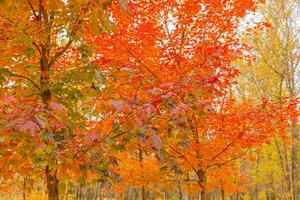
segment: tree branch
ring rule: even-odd
[[[207,166],[206,170],[211,167],[215,166],[219,166],[224,165],[228,163],[238,159],[244,156],[250,149],[249,147],[248,149],[245,150],[247,151],[245,151],[241,154],[226,161],[219,163],[217,163],[210,165]]]
[[[57,52],[48,64],[48,67],[51,67],[59,57],[63,55],[69,48],[73,42],[73,40],[71,37],[68,42],[64,48],[60,51]],[[83,11],[80,12],[75,20],[74,25],[71,30],[70,34],[71,36],[75,34],[77,30],[77,28],[79,24],[81,14],[85,12],[86,11],[88,7],[85,8],[81,10]],[[88,5],[89,7],[89,4]]]
[[[61,56],[68,50],[71,45],[73,41],[71,38],[68,43],[66,45],[62,50],[57,52],[48,64],[48,67],[50,67],[55,63],[57,59]]]
[[[32,12],[36,19],[37,20],[38,20],[38,16],[35,9],[34,8],[31,2],[28,0],[28,4],[30,7]]]
[[[198,171],[190,162],[181,152],[177,150],[173,147],[170,145],[168,145],[173,151],[180,155],[180,157],[182,157],[190,166],[194,171],[196,173],[198,173]]]
[[[149,72],[157,79],[158,79],[158,76],[151,70],[142,62],[142,60],[137,57],[129,50],[128,49],[128,53],[134,58],[139,62],[137,63],[139,63]]]
[[[32,83],[37,89],[41,90],[40,86],[31,79],[28,77],[23,75],[12,73],[14,72],[8,71],[10,75],[11,76],[25,79]]]

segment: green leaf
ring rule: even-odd
[[[120,124],[115,124],[112,131],[115,132],[119,131],[120,128]]]
[[[31,40],[30,36],[26,35],[21,35],[19,38],[18,42],[27,46],[31,46],[32,44],[32,38]]]
[[[6,76],[10,76],[11,74],[11,73],[8,69],[2,68],[0,70],[0,75]]]
[[[61,182],[58,184],[58,188],[61,193],[64,193],[66,191],[66,187],[65,183]]]
[[[27,48],[24,52],[25,55],[30,56],[34,55],[35,54],[35,50],[32,48]]]
[[[125,145],[123,144],[116,144],[112,146],[114,147],[113,148],[118,151],[125,151]]]

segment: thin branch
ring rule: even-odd
[[[181,152],[177,150],[173,147],[170,145],[168,145],[173,151],[180,155],[180,157],[182,157],[190,166],[194,171],[196,174],[198,171],[190,162]]]
[[[9,71],[10,76],[21,78],[25,79],[32,83],[37,89],[41,90],[40,86],[31,79],[28,77],[23,75],[17,74],[14,73]]]
[[[158,76],[144,64],[144,62],[133,54],[129,49],[128,52],[128,53],[138,61],[145,69],[149,72],[157,79],[158,79]]]
[[[71,45],[73,41],[71,38],[68,43],[66,45],[62,50],[57,52],[51,60],[48,65],[48,67],[50,67],[55,63],[57,59],[61,56],[68,50]]]
[[[35,9],[34,8],[31,2],[28,0],[28,3],[34,16],[35,16],[36,20],[38,20],[38,16]]]
[[[242,136],[243,132],[241,132],[238,136],[238,137],[233,140],[223,149],[217,154],[214,156],[213,157],[208,163],[208,164],[205,170],[207,170],[210,165],[210,163],[211,163],[226,151],[233,145],[238,138]]]
[[[60,51],[57,52],[51,60],[48,65],[48,67],[51,67],[59,57],[63,55],[69,48],[73,42],[74,41],[71,37],[68,42],[64,48]],[[81,14],[85,12],[86,11],[88,7],[87,7],[83,9],[82,10],[78,15],[74,23],[74,27],[73,25],[71,32],[70,33],[71,36],[75,34],[77,30],[78,24],[79,26],[80,18]],[[88,5],[89,7],[89,4]]]
[[[207,163],[210,163],[214,161],[214,160],[226,151],[235,143],[235,140],[233,140],[233,141],[229,143],[226,147],[217,154],[214,156],[213,157],[209,162]],[[206,168],[207,169],[209,165],[209,164],[208,165]]]
[[[238,156],[232,158],[226,161],[219,163],[217,163],[210,165],[207,166],[206,170],[211,167],[215,166],[219,166],[224,165],[240,158],[244,156],[250,149],[249,147],[248,149]]]
[[[32,44],[33,42],[33,44],[36,48],[41,55],[41,51],[40,48],[37,43],[33,41]]]

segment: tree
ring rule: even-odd
[[[123,135],[118,142],[124,145],[130,137],[141,138],[140,142],[150,138],[149,149],[166,162],[174,169],[187,176],[186,181],[197,183],[203,200],[207,198],[207,185],[215,181],[213,175],[221,169],[225,170],[228,163],[232,164],[235,160],[244,156],[249,151],[268,141],[278,128],[277,123],[280,118],[272,113],[278,108],[268,101],[258,104],[250,100],[239,103],[235,101],[230,93],[230,87],[240,71],[232,64],[236,59],[244,57],[243,51],[247,51],[247,47],[239,40],[238,35],[239,20],[243,18],[247,13],[255,10],[256,6],[255,1],[233,1],[229,2],[209,1],[183,1],[179,2],[169,1],[144,1],[129,1],[127,11],[115,9],[116,5],[112,6],[112,17],[117,27],[115,31],[103,33],[91,40],[89,44],[95,44],[99,57],[95,59],[94,63],[99,65],[102,70],[106,72],[106,89],[102,93],[103,99],[110,99],[118,114],[115,123],[118,127],[118,132]],[[283,120],[280,124],[284,126],[288,126],[287,120]],[[232,173],[237,174],[239,170]]]
[[[299,83],[296,78],[299,72],[299,39],[297,19],[298,16],[297,11],[299,7],[296,1],[274,1],[270,1],[262,7],[260,12],[263,18],[268,24],[268,28],[260,30],[246,39],[251,47],[253,47],[253,52],[258,59],[253,63],[253,67],[249,67],[244,62],[244,65],[240,64],[241,74],[239,81],[241,86],[239,92],[243,97],[248,95],[258,97],[270,98],[276,101],[281,102],[286,96],[292,101],[298,97],[299,89]],[[283,184],[283,186],[279,185],[278,188],[284,188],[285,192],[291,199],[298,199],[299,194],[297,173],[298,159],[296,155],[299,150],[297,120],[293,122],[292,127],[289,131],[289,135],[292,135],[292,139],[291,144],[287,142],[287,138],[280,135],[276,136],[273,141],[274,149],[276,149],[278,158],[278,164],[282,170],[283,177],[279,184]],[[265,165],[263,160],[260,165]]]
[[[207,0],[117,1],[73,0],[63,1],[23,0],[17,3],[7,0],[1,2],[0,14],[1,60],[0,76],[1,84],[0,118],[1,126],[0,132],[1,158],[3,179],[10,181],[29,176],[33,178],[41,174],[45,177],[49,200],[59,200],[59,186],[69,182],[77,182],[82,185],[88,182],[105,182],[109,179],[114,189],[139,187],[142,199],[146,199],[148,190],[157,191],[154,183],[166,189],[171,182],[178,186],[180,199],[183,190],[200,195],[202,200],[207,200],[209,190],[219,190],[224,200],[226,194],[243,191],[247,188],[248,181],[237,160],[257,150],[277,133],[284,135],[291,122],[297,122],[296,101],[283,99],[279,104],[266,99],[259,102],[249,99],[236,99],[233,90],[239,71],[235,63],[239,59],[248,60],[252,58],[249,54],[251,50],[240,38],[240,22],[250,13],[255,12],[259,2],[252,0],[237,0],[231,1]],[[153,172],[159,176],[149,175]]]
[[[6,163],[3,169],[3,178],[13,178],[14,174],[32,174],[35,170],[45,175],[48,194],[48,199],[59,200],[59,178],[73,172],[78,174],[81,170],[93,166],[86,164],[91,160],[98,164],[102,162],[101,158],[94,160],[91,155],[94,151],[100,156],[103,149],[100,145],[93,147],[88,155],[82,156],[80,149],[97,135],[80,134],[89,129],[87,125],[95,115],[90,113],[92,109],[88,104],[84,104],[94,92],[91,85],[96,82],[97,70],[90,64],[89,59],[92,53],[92,49],[86,46],[84,40],[84,30],[89,26],[95,33],[107,28],[108,20],[105,11],[112,1],[95,1],[75,0],[67,1],[53,0],[49,1],[43,0],[28,0],[14,1],[6,0],[0,2],[0,22],[1,64],[0,68],[1,92],[0,116],[1,126],[1,163]]]

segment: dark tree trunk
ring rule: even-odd
[[[142,192],[141,190],[142,194],[142,200],[146,200],[146,193],[145,188],[146,187],[142,186]]]
[[[223,188],[221,191],[221,194],[222,200],[225,200],[225,193]]]
[[[38,16],[37,21],[42,22],[46,28],[47,37],[45,41],[45,43],[40,44],[40,67],[41,71],[40,78],[40,82],[41,98],[47,109],[51,100],[50,79],[50,72],[51,64],[49,64],[50,57],[51,39],[51,33],[52,25],[54,17],[54,13],[48,13],[41,1],[39,1],[39,12]],[[48,200],[59,200],[58,182],[59,182],[58,178],[57,177],[57,170],[51,170],[48,164],[45,169],[47,188],[48,196]],[[51,158],[50,161],[51,163]]]
[[[199,169],[197,173],[198,177],[198,183],[201,188],[201,200],[208,200],[208,198],[205,186],[206,179],[205,174],[205,172],[201,169],[200,171]]]
[[[57,178],[57,171],[50,170],[48,165],[47,167],[46,165],[45,174],[46,172],[47,183],[48,199],[49,200],[59,200],[59,195],[58,186],[59,180]]]
[[[180,182],[179,180],[178,183],[178,188],[179,196],[179,200],[183,200],[183,196],[181,187]]]
[[[24,177],[23,188],[23,200],[26,200],[26,177]]]

